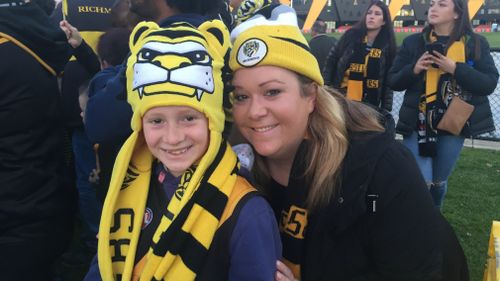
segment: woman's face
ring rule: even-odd
[[[305,136],[310,113],[314,110],[315,95],[306,96],[302,95],[302,89],[297,74],[284,68],[272,66],[258,66],[256,67],[239,69],[235,72],[233,80],[234,94],[233,114],[235,122],[243,136],[252,144],[258,154],[269,159],[281,160],[293,158],[298,147]]]
[[[373,4],[367,12],[365,20],[366,22],[367,30],[380,30],[385,23],[383,16],[383,12],[381,8]]]
[[[450,25],[454,25],[455,20],[458,19],[458,14],[454,10],[455,6],[453,0],[431,0],[427,18],[428,18],[428,23],[434,26],[443,25],[441,26]]]

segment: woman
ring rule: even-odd
[[[463,253],[451,227],[432,206],[432,202],[414,159],[410,152],[395,140],[379,123],[380,117],[376,111],[363,104],[347,100],[341,95],[323,87],[323,80],[316,60],[308,50],[306,41],[297,26],[292,26],[270,21],[242,31],[236,39],[230,58],[230,66],[234,72],[233,115],[236,126],[253,147],[257,155],[257,163],[254,171],[258,185],[267,193],[280,225],[283,248],[284,263],[279,262],[276,280],[391,280],[468,280],[467,267]]]
[[[467,3],[462,0],[440,0],[430,2],[428,13],[428,25],[422,33],[409,36],[405,39],[389,73],[389,86],[398,91],[406,90],[396,131],[404,136],[404,143],[412,152],[428,185],[436,207],[441,209],[447,188],[447,181],[459,156],[465,137],[471,137],[495,130],[489,103],[488,97],[495,89],[499,75],[491,56],[489,46],[485,38],[473,32],[470,24]],[[470,117],[464,116],[468,120],[459,135],[453,135],[444,130],[435,129],[454,94],[458,95],[464,100],[475,107]],[[437,51],[430,52],[425,50],[442,49],[442,54]]]
[[[363,18],[343,35],[337,46],[330,51],[323,73],[326,84],[340,90],[349,99],[364,102],[389,112],[392,110],[393,92],[387,85],[387,73],[390,68],[396,52],[396,45],[390,13],[387,6],[381,1],[374,1],[367,10]]]

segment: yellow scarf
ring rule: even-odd
[[[437,90],[438,84],[440,77],[444,72],[438,68],[431,67],[426,71],[425,78],[426,82],[425,93],[425,99],[427,104],[435,101],[437,97]],[[445,56],[456,62],[465,62],[465,49],[464,38],[461,38],[461,40],[454,42],[448,49]],[[435,42],[436,38],[431,35],[430,40],[431,42]],[[423,111],[425,112],[425,107]]]
[[[427,157],[434,157],[437,152],[437,137],[438,133],[430,124],[435,122],[434,115],[440,107],[440,103],[437,99],[442,91],[440,88],[442,83],[441,80],[448,79],[448,77],[442,77],[442,75],[448,75],[438,68],[430,67],[425,73],[425,91],[419,96],[419,113],[417,127],[418,133],[419,155]],[[446,51],[446,57],[447,57],[456,62],[465,62],[465,38],[463,37],[458,41],[454,42]],[[438,40],[431,32],[429,36],[429,41],[434,42]]]

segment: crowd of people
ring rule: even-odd
[[[85,32],[59,7],[55,9],[53,0],[12,1],[0,0],[0,86],[0,260],[1,280],[55,280],[54,263],[83,253],[89,269],[83,280],[368,280],[469,281],[467,261],[452,227],[441,214],[449,178],[466,138],[495,130],[487,97],[495,89],[499,76],[485,39],[471,28],[466,0],[431,0],[425,30],[407,37],[398,52],[388,7],[381,1],[372,1],[359,21],[337,41],[326,35],[325,22],[314,23],[311,42],[304,39],[294,9],[271,0],[120,0],[112,4],[109,26],[97,34]],[[405,91],[397,125],[392,117],[393,91]],[[77,250],[68,251],[77,217],[82,223]],[[396,132],[404,137],[402,142],[395,139]]]

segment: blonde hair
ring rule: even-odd
[[[309,145],[306,157],[307,165],[303,177],[311,179],[306,203],[310,211],[311,210],[326,206],[332,198],[341,180],[340,177],[342,165],[349,146],[349,132],[383,132],[384,128],[379,123],[379,113],[368,106],[361,103],[348,100],[336,90],[324,86],[320,86],[308,78],[300,75],[298,77],[302,87],[301,95],[306,96],[316,93],[315,109],[310,115],[307,130],[307,137]],[[255,175],[258,182],[264,186],[269,182],[270,178],[262,158],[257,156]]]

